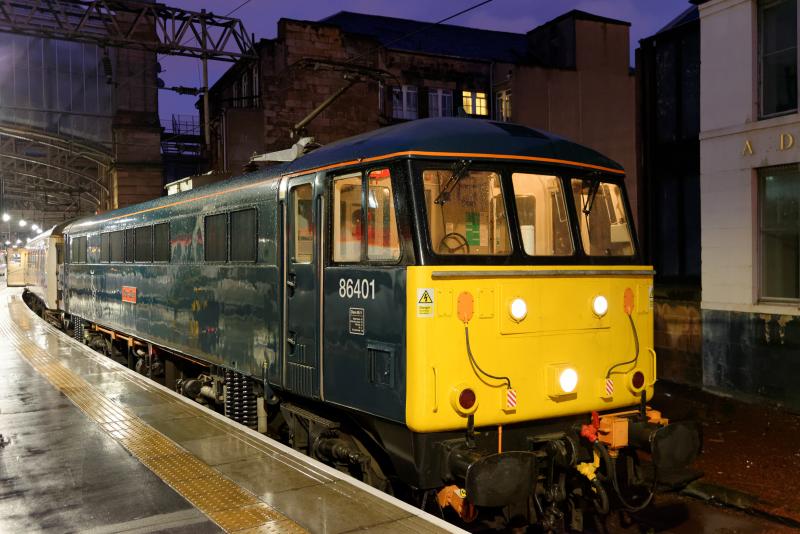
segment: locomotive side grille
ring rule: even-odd
[[[316,371],[315,367],[292,362],[288,362],[288,386],[290,390],[301,395],[312,396],[313,392],[314,379]]]

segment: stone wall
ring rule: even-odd
[[[798,369],[800,369],[800,318],[790,315],[746,313],[731,311],[703,310],[703,373],[706,387],[741,397],[746,397],[780,403],[792,410],[800,410],[800,390],[797,386]]]

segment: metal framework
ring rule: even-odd
[[[248,34],[240,20],[203,11],[195,12],[156,3],[147,3],[130,0],[0,0],[0,31],[31,36],[76,41],[114,47],[136,48],[163,54],[229,61],[235,61],[241,58],[256,58],[252,36]]]
[[[0,123],[0,175],[5,207],[13,210],[51,212],[56,211],[64,215],[83,213],[108,208],[110,195],[107,186],[112,157],[105,149],[66,139],[30,128]]]

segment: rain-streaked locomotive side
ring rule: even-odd
[[[605,513],[616,506],[633,509],[646,505],[657,480],[681,482],[699,447],[699,437],[690,425],[672,424],[647,406],[656,378],[651,267],[641,264],[620,166],[588,148],[523,126],[470,119],[426,119],[389,127],[323,147],[292,162],[191,191],[72,222],[30,242],[31,250],[58,251],[40,243],[63,238],[64,255],[29,263],[32,269],[56,267],[57,300],[36,293],[39,307],[58,314],[79,339],[192,398],[381,488],[400,492],[416,502],[452,508],[465,521],[502,511],[511,523],[539,523],[548,528],[579,525],[582,512]],[[640,464],[641,449],[649,453],[654,470]]]

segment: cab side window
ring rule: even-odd
[[[362,180],[361,173],[355,173],[336,178],[333,183],[333,207],[332,211],[333,223],[333,261],[338,262],[358,262],[361,258],[361,250],[363,226],[362,191]]]
[[[367,226],[368,259],[378,261],[396,261],[400,259],[400,248],[391,178],[389,169],[372,170],[368,175]]]
[[[333,182],[332,217],[333,239],[333,262],[360,262],[364,257],[367,261],[378,263],[399,261],[401,254],[390,170],[385,168],[369,171],[366,175],[366,185],[362,173],[354,173],[335,178]]]

